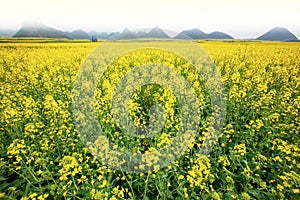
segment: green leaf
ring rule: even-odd
[[[8,179],[8,178],[1,176],[0,177],[0,181],[4,181]]]

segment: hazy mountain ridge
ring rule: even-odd
[[[154,28],[147,32],[148,31],[141,31],[135,32],[131,31],[126,27],[121,33],[117,33],[111,36],[109,36],[105,39],[114,40],[123,40],[130,39],[147,38],[155,38],[170,39],[170,37],[161,29],[157,27]]]
[[[259,40],[276,41],[296,41],[299,39],[287,29],[283,27],[275,27],[261,36],[256,39]]]
[[[23,23],[21,28],[17,31],[10,30],[0,29],[0,36],[27,37],[39,37],[58,38],[79,39],[83,39],[85,40],[90,39],[93,37],[104,40],[122,40],[144,38],[150,38],[173,39],[193,40],[210,39],[235,39],[226,33],[217,31],[210,33],[206,33],[197,28],[192,29],[188,30],[184,30],[175,36],[171,37],[161,28],[157,27],[150,29],[142,29],[139,31],[130,31],[127,27],[121,32],[100,32],[94,31],[86,32],[80,29],[70,32],[64,32],[43,24],[34,22],[35,23]],[[287,29],[282,27],[276,27],[267,32],[254,40],[281,41],[299,41],[297,37]]]
[[[91,39],[91,36],[87,33],[80,29],[70,32],[65,32],[65,34],[68,38],[75,39]]]
[[[196,28],[189,30],[185,30],[181,32],[176,36],[175,35],[175,39],[202,39],[206,37],[204,36],[208,35],[199,29],[197,28]]]
[[[210,33],[206,33],[197,28],[196,28],[189,30],[185,30],[178,34],[175,38],[176,39],[234,39],[233,37],[225,33],[217,31]]]
[[[12,36],[15,37],[36,37],[55,38],[68,38],[64,32],[51,27],[45,25],[40,23],[34,22],[30,22],[28,23],[23,23],[22,27],[19,29],[17,33]]]
[[[10,29],[0,29],[0,37],[3,36],[10,37],[14,35],[17,31],[18,30]]]
[[[125,39],[123,40],[130,39],[135,39],[137,38],[133,32],[131,32],[127,27],[122,31],[124,32],[107,35],[109,36],[105,39],[117,40],[120,40]]]
[[[157,27],[154,28],[149,32],[141,35],[140,37],[143,38],[159,38],[170,39],[170,37],[161,29]]]

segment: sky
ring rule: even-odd
[[[0,28],[13,29],[21,28],[22,22],[29,20],[34,20],[64,31],[71,30],[82,29],[86,31],[94,30],[101,31],[121,31],[126,27],[133,29],[156,27],[172,30],[179,32],[183,30],[194,28],[198,28],[205,32],[220,31],[226,32],[236,38],[255,38],[275,27],[286,27],[300,39],[300,0],[209,0],[205,1],[201,0],[97,0],[1,0],[0,21]]]

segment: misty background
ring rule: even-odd
[[[275,0],[271,1],[251,0],[212,0],[208,1],[196,0],[111,0],[107,1],[99,0],[80,0],[76,1],[66,0],[45,0],[41,1],[35,0],[11,0],[9,1],[2,1],[1,5],[0,20],[0,29],[10,29],[15,30],[19,29],[24,21],[33,20],[41,22],[64,31],[72,31],[78,29],[82,29],[86,31],[95,30],[101,32],[108,32],[121,31],[126,27],[132,30],[147,27],[160,27],[178,32],[186,29],[199,28],[205,32],[221,31],[229,34],[235,38],[254,38],[275,27],[286,27],[300,39],[300,28],[299,24],[300,14],[300,1],[296,0]]]

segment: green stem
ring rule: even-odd
[[[129,186],[131,190],[133,197],[134,195],[134,191],[132,187],[132,185],[127,179],[122,169],[120,168],[121,171],[123,176],[125,177],[125,179]]]
[[[144,192],[143,197],[144,195],[143,199],[145,199],[147,191],[148,184],[149,176],[151,174],[148,173],[145,186]]]

